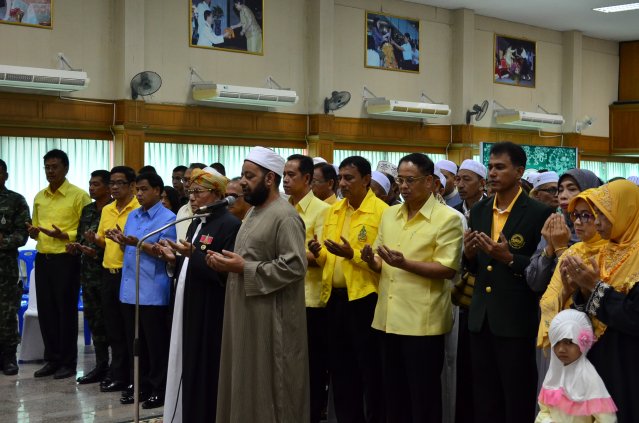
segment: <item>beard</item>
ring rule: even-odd
[[[269,188],[266,186],[264,176],[259,184],[253,189],[250,193],[244,192],[244,200],[248,203],[253,206],[260,206],[265,203],[269,195]]]

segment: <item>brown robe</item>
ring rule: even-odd
[[[256,422],[301,423],[309,420],[309,384],[304,283],[307,265],[305,249],[305,232],[303,222],[294,208],[283,199],[277,199],[263,209],[252,209],[245,218],[236,238],[235,252],[245,258],[244,274],[229,273],[226,291],[216,419],[217,423]]]

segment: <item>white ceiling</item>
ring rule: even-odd
[[[577,30],[590,37],[619,41],[639,40],[639,10],[616,13],[608,13],[594,12],[592,8],[637,2],[637,0],[506,0],[406,0],[405,1],[449,9],[457,9],[464,8],[473,10],[476,14],[560,31]]]

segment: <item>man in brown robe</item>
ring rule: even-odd
[[[234,252],[208,252],[207,264],[218,271],[229,273],[226,290],[216,421],[220,423],[235,422],[270,422],[297,423],[309,421],[309,383],[304,281],[307,267],[304,224],[295,209],[279,195],[278,188],[286,161],[270,149],[254,147],[243,164],[241,184],[245,200],[254,207],[248,213],[237,235]]]

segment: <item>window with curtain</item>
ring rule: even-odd
[[[243,161],[252,147],[246,146],[210,145],[152,142],[145,142],[145,164],[154,166],[166,185],[171,185],[172,170],[179,165],[187,166],[191,163],[198,162],[209,165],[218,161],[225,166],[226,174],[229,178],[240,176]],[[285,159],[294,154],[305,154],[305,150],[298,148],[274,148],[272,149]]]
[[[398,164],[400,159],[406,155],[411,154],[407,152],[371,151],[363,150],[334,150],[333,157],[334,155],[334,163],[339,165],[345,158],[356,155],[366,158],[371,164],[372,169],[375,170],[378,162],[384,160],[396,165]],[[446,158],[445,154],[440,154],[426,153],[431,160],[435,163]]]
[[[66,177],[71,183],[87,191],[91,172],[101,169],[110,170],[113,162],[112,141],[108,140],[19,137],[0,136],[0,156],[7,164],[9,176],[6,185],[8,189],[18,192],[24,196],[32,211],[33,205],[33,199],[37,193],[48,185],[44,169],[43,156],[52,149],[60,149],[66,152],[69,157],[69,171]],[[34,248],[36,243],[30,239],[26,247]]]
[[[590,170],[598,176],[602,181],[607,181],[613,178],[618,177],[627,178],[631,176],[639,176],[639,163],[633,163],[610,162],[590,161],[582,160],[580,163],[580,168]]]

